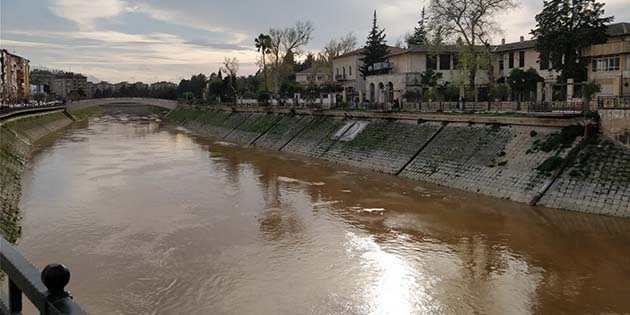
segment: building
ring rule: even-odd
[[[366,76],[365,81],[367,94],[366,99],[371,102],[376,103],[385,103],[392,102],[396,100],[402,101],[403,97],[408,90],[417,90],[421,91],[426,88],[422,83],[422,74],[428,70],[432,70],[437,73],[440,73],[441,77],[438,81],[438,85],[443,85],[454,80],[456,75],[457,57],[460,48],[453,45],[434,46],[426,45],[420,45],[407,49],[398,51],[388,55],[388,62],[382,65],[383,70],[381,74]],[[487,82],[487,76],[480,70],[476,79],[479,85]]]
[[[365,80],[359,71],[360,67],[364,64],[362,60],[364,51],[364,48],[360,48],[333,58],[332,68],[334,81],[340,83],[344,89],[343,94],[343,101],[345,102],[349,101],[362,102],[366,92],[366,87]],[[389,53],[395,53],[403,51],[403,48],[393,47],[388,47]]]
[[[44,86],[43,91],[53,97],[64,99],[80,99],[90,97],[91,89],[87,81],[87,77],[81,74],[69,72],[44,70],[40,69],[34,69],[31,74],[31,84]]]
[[[0,52],[1,73],[0,74],[0,91],[2,102],[8,103],[12,102],[16,102],[29,99],[30,95],[30,62],[29,60],[14,54],[10,53],[5,49],[1,49]]]
[[[536,48],[536,40],[525,40],[521,35],[519,42],[509,43],[505,43],[505,39],[502,39],[501,45],[495,46],[493,50],[494,74],[494,78],[497,80],[508,77],[512,69],[517,69],[526,70],[531,68],[537,71],[540,76],[547,82],[555,82],[559,73],[551,69],[550,58],[542,58]]]
[[[296,73],[295,81],[303,86],[314,85],[318,86],[323,84],[332,82],[332,76],[331,71],[329,67],[319,66],[315,66]]]
[[[630,22],[609,24],[607,31],[608,39],[606,43],[591,46],[582,52],[582,56],[589,58],[588,73],[588,81],[594,82],[600,84],[601,90],[598,96],[630,97]]]

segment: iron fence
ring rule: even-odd
[[[598,108],[607,109],[630,109],[630,96],[605,96],[597,98],[597,104]]]
[[[14,315],[22,313],[22,296],[25,295],[39,311],[43,315],[84,315],[88,313],[72,300],[72,296],[65,289],[70,279],[70,272],[65,266],[58,264],[48,264],[41,273],[10,243],[0,236],[0,268],[8,277],[8,295],[3,292],[0,296],[0,315]]]
[[[519,102],[513,101],[480,101],[476,102],[468,101],[434,101],[430,102],[405,102],[401,104],[397,103],[372,103],[368,102],[360,103],[342,103],[324,104],[316,102],[308,102],[297,104],[280,102],[263,106],[269,108],[286,108],[324,110],[366,111],[383,112],[407,112],[430,113],[450,112],[481,113],[547,113],[552,114],[577,115],[582,114],[585,108],[583,101],[546,101],[542,102],[530,101],[523,101]],[[261,107],[261,105],[253,104],[223,104],[226,106],[237,108],[244,108]],[[215,106],[223,106],[220,104],[208,104],[204,105],[195,105],[198,107],[204,107],[211,108]]]
[[[47,102],[45,103],[36,103],[14,104],[0,104],[0,116],[15,112],[29,110],[38,109],[42,109],[58,107],[62,107],[64,103],[60,102]]]

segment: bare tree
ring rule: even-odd
[[[305,22],[299,21],[293,26],[282,29],[273,28],[269,30],[270,42],[270,50],[272,57],[272,72],[274,87],[274,91],[278,91],[281,73],[286,72],[283,66],[285,61],[292,60],[294,56],[298,56],[303,53],[302,49],[310,42],[314,28],[313,24],[310,22]]]
[[[239,68],[239,60],[235,57],[225,57],[224,60],[222,70],[229,75],[229,85],[234,94],[235,98],[234,100],[236,105],[238,98],[238,91],[235,86],[237,75]]]
[[[311,39],[312,34],[314,30],[314,25],[310,22],[306,22],[298,21],[294,26],[286,28],[284,31],[284,35],[282,38],[282,45],[284,49],[285,54],[290,52],[296,55],[300,55],[303,51],[301,49],[309,43]]]
[[[432,19],[431,26],[433,30],[439,30],[444,37],[456,37],[460,38],[463,45],[462,54],[469,54],[468,59],[472,61],[468,70],[468,84],[476,90],[476,86],[475,82],[477,71],[481,66],[477,61],[483,59],[474,57],[478,55],[479,48],[484,49],[486,54],[490,54],[490,42],[492,35],[502,32],[496,20],[497,15],[503,13],[517,5],[517,0],[432,0],[429,8]],[[475,91],[475,99],[478,97]]]
[[[327,62],[332,63],[332,59],[336,57],[352,51],[354,50],[357,44],[357,38],[351,33],[349,33],[344,36],[338,39],[334,39],[324,46],[323,50],[321,54],[322,56]]]

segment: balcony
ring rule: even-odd
[[[347,81],[348,79],[346,75],[342,75],[338,74],[339,75],[335,75],[335,81]]]

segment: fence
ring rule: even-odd
[[[47,108],[63,106],[63,102],[59,101],[55,101],[51,102],[31,103],[7,104],[0,104],[0,115],[4,115],[9,113],[31,109]]]
[[[617,97],[612,96],[597,97],[597,107],[604,109],[630,109],[630,96],[619,96]]]
[[[391,111],[432,113],[439,112],[477,112],[500,113],[516,112],[525,113],[546,113],[575,115],[583,113],[584,105],[582,101],[548,101],[544,102],[522,101],[521,102],[511,101],[474,102],[470,101],[463,102],[449,101],[421,102],[405,102],[401,104],[389,103],[372,103],[368,102],[360,103],[344,103],[340,102],[334,103],[324,102],[295,102],[290,99],[285,101],[278,101],[274,100],[265,106],[271,108],[323,109],[340,110],[353,111],[351,110],[368,111]],[[197,104],[197,106],[207,107],[218,106],[226,106],[242,108],[261,106],[255,102],[244,102],[240,104]]]
[[[0,268],[8,277],[8,298],[3,291],[0,297],[0,315],[14,315],[22,313],[22,295],[24,294],[39,311],[43,315],[83,315],[88,313],[74,302],[65,287],[70,281],[70,272],[64,265],[52,264],[46,266],[41,273],[29,262],[23,257],[13,245],[0,236]]]

